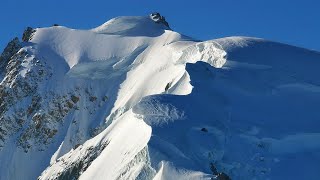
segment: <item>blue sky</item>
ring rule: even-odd
[[[134,1],[125,0],[108,1],[106,0],[51,0],[31,0],[27,1],[23,0],[1,0],[0,5],[0,20],[1,24],[0,33],[0,50],[2,50],[9,40],[16,36],[20,37],[26,26],[37,27],[43,27],[50,26],[55,23],[73,28],[82,29],[87,29],[95,27],[116,16],[136,15],[138,16],[147,15],[151,12],[156,11],[165,16],[170,25],[174,30],[198,39],[204,40],[237,35],[259,37],[315,50],[320,51],[320,1],[318,0],[212,0],[182,1],[170,0],[153,1],[141,0]]]

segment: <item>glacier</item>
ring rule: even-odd
[[[28,41],[20,42],[14,40],[0,58],[1,79],[0,90],[0,179],[37,179],[41,180],[54,179],[150,179],[159,180],[182,179],[224,179],[216,173],[212,171],[213,167],[233,179],[318,179],[320,163],[320,116],[318,109],[320,102],[320,82],[319,78],[320,56],[319,52],[252,37],[229,37],[204,41],[197,40],[174,31],[165,22],[151,16],[125,16],[112,19],[98,27],[88,30],[80,30],[59,26],[35,29]]]

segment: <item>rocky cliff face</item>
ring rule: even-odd
[[[0,57],[0,77],[4,75],[6,71],[7,70],[5,70],[8,63],[12,56],[17,53],[22,46],[18,38],[16,37],[8,43],[8,44],[5,48]]]
[[[81,109],[91,109],[93,107],[79,106],[80,101],[91,103],[105,102],[107,97],[98,98],[90,94],[90,89],[77,87],[71,88],[66,92],[62,93],[56,92],[52,89],[46,89],[47,85],[52,81],[53,72],[52,67],[43,60],[33,55],[31,47],[24,47],[11,57],[6,67],[4,78],[0,85],[0,122],[0,150],[5,144],[7,139],[11,139],[16,145],[27,153],[30,148],[36,150],[45,151],[48,145],[52,143],[55,137],[65,120],[65,117]],[[79,95],[84,93],[87,97],[83,99]],[[78,144],[77,139],[74,139],[74,145]],[[73,120],[75,125],[77,120]],[[93,113],[92,109],[89,113]]]
[[[31,136],[42,138],[40,134],[36,135],[40,130],[41,126],[39,120],[40,117],[38,113],[41,107],[42,98],[43,98],[39,91],[44,84],[49,81],[52,74],[52,72],[48,66],[29,52],[28,53],[28,48],[23,48],[11,57],[6,67],[5,76],[0,85],[0,106],[1,108],[0,112],[1,116],[0,116],[2,123],[0,125],[0,133],[1,141],[0,146],[3,146],[6,140],[11,137],[15,137],[17,145],[26,151],[30,148],[29,141],[31,140]],[[51,137],[54,133],[54,131],[46,130],[46,134]],[[44,142],[36,138],[32,140],[41,144]],[[31,130],[32,131],[34,135],[30,135]]]

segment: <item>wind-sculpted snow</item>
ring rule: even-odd
[[[181,54],[182,54],[180,58],[178,59],[177,63],[185,63],[186,61],[190,63],[194,63],[198,61],[203,61],[208,63],[214,67],[221,68],[226,62],[226,58],[225,60],[226,53],[219,44],[214,41],[204,41],[206,42],[201,42],[191,46],[183,50]]]
[[[276,179],[280,177],[287,179],[316,179],[320,175],[316,167],[319,167],[319,114],[317,108],[320,104],[320,83],[319,79],[320,53],[256,38],[238,37],[231,37],[200,42],[171,30],[165,24],[148,17],[123,17],[115,18],[96,28],[89,30],[77,30],[59,26],[33,29],[32,39],[24,43],[20,52],[15,49],[1,66],[6,69],[0,85],[0,179],[111,179],[219,179],[222,173],[234,179]]]
[[[319,153],[320,145],[317,140],[320,134],[317,128],[319,124],[316,108],[320,105],[320,93],[312,89],[307,89],[296,86],[279,90],[277,84],[270,83],[266,84],[271,77],[264,76],[265,73],[272,74],[278,70],[270,69],[265,72],[255,68],[251,69],[235,66],[224,69],[214,69],[207,64],[198,62],[194,65],[188,63],[187,71],[190,75],[191,83],[194,87],[193,92],[187,96],[165,95],[157,95],[146,97],[133,109],[135,113],[140,114],[152,128],[153,135],[148,143],[152,165],[156,166],[164,161],[172,162],[177,168],[200,171],[210,174],[210,163],[214,163],[217,169],[226,173],[236,179],[275,179],[280,176],[286,179],[293,179],[300,178],[315,179],[319,174],[313,167],[317,167],[319,159],[314,157],[314,153]],[[167,107],[174,107],[175,112],[184,112],[180,119],[174,116],[169,120],[164,119],[162,124],[158,122],[160,117],[156,112],[168,115]],[[292,77],[282,75],[282,80]],[[150,118],[158,123],[150,123]],[[294,166],[290,165],[295,163],[302,164]],[[250,79],[250,84],[245,82]],[[256,76],[250,76],[253,72]],[[292,171],[298,171],[294,175]]]
[[[160,126],[172,123],[176,120],[180,120],[184,118],[184,114],[183,112],[179,112],[179,110],[173,106],[169,102],[164,104],[163,99],[166,99],[161,97],[165,96],[166,95],[161,95],[163,96],[159,97],[160,99],[147,97],[142,99],[139,103],[139,104],[133,107],[133,112],[134,112],[138,114],[143,114],[143,119],[148,125],[152,126],[157,125],[155,126]]]

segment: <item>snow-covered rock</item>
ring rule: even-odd
[[[219,179],[216,174],[222,172],[235,179],[317,179],[320,175],[318,169],[320,160],[319,127],[320,84],[318,67],[320,67],[320,53],[313,51],[256,38],[242,37],[230,37],[200,42],[171,30],[162,15],[156,13],[145,17],[118,17],[110,20],[98,27],[90,30],[79,30],[58,26],[34,29],[27,43],[13,42],[12,50],[4,52],[3,73],[0,85],[0,179],[153,179],[157,180],[178,179]]]

